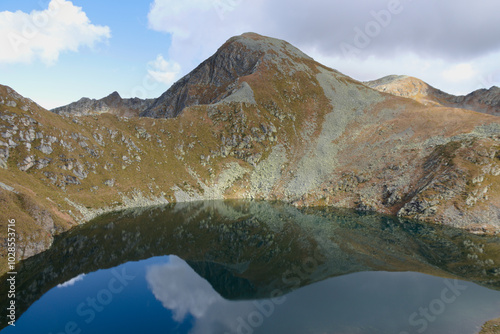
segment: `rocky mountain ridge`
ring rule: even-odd
[[[314,61],[286,42],[254,34],[245,34],[230,39],[208,60],[164,94],[163,104],[156,101],[152,106],[150,117],[127,118],[107,113],[96,115],[63,117],[44,109],[5,86],[0,86],[0,199],[7,207],[0,215],[1,225],[14,216],[18,221],[20,258],[29,257],[49,247],[55,235],[106,212],[131,207],[210,199],[259,199],[285,201],[298,207],[325,206],[353,208],[459,227],[477,233],[498,233],[500,226],[500,121],[498,117],[457,108],[429,107],[411,100],[378,91]],[[178,93],[176,103],[171,104],[174,92]]]
[[[108,113],[124,117],[135,117],[148,108],[154,101],[154,99],[147,99],[133,98],[123,99],[116,91],[99,100],[86,98],[85,97],[68,105],[52,109],[51,111],[57,114],[67,116],[85,116]]]
[[[500,88],[495,86],[488,89],[480,89],[464,96],[457,96],[449,94],[431,86],[423,81],[414,77],[406,76],[391,75],[377,80],[365,82],[369,87],[398,96],[410,98],[415,100],[428,106],[433,106],[448,107],[466,109],[489,114],[500,116]]]
[[[165,118],[175,117],[186,107],[197,105],[212,104],[228,98],[231,100],[250,103],[254,100],[253,93],[247,86],[237,87],[238,78],[251,74],[256,68],[264,54],[258,47],[252,50],[252,45],[237,51],[233,43],[239,37],[234,37],[225,43],[217,53],[205,61],[189,74],[182,78],[158,98],[145,100],[137,98],[122,99],[116,91],[101,100],[85,98],[65,106],[60,107],[50,110],[58,114],[69,116],[82,116],[105,113],[115,114],[119,116],[132,117],[140,116],[144,117]],[[368,86],[379,91],[403,97],[410,98],[427,106],[446,107],[464,109],[500,116],[500,88],[495,86],[488,89],[480,89],[463,96],[457,96],[446,93],[432,86],[417,78],[404,75],[390,75],[379,79],[363,82]],[[285,42],[275,40],[274,51],[279,51],[279,44]],[[300,57],[309,57],[302,53]],[[252,33],[247,33],[246,36],[252,36]],[[287,47],[287,42],[281,47]]]

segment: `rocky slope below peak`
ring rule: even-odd
[[[366,85],[377,90],[399,96],[413,99],[428,106],[436,106],[466,109],[498,116],[500,116],[500,88],[495,86],[488,89],[480,89],[464,96],[457,96],[446,93],[430,85],[419,79],[409,76],[391,75],[376,80],[365,82]]]
[[[79,100],[68,105],[52,109],[51,111],[57,114],[67,116],[85,116],[106,113],[114,114],[114,115],[126,117],[135,117],[148,108],[153,103],[154,99],[145,99],[133,98],[123,99],[116,91],[101,99],[97,100],[84,97]]]

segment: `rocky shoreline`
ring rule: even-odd
[[[481,331],[478,333],[481,334],[495,334],[500,332],[500,318],[498,318],[487,322],[483,325]]]

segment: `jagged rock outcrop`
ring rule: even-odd
[[[106,113],[114,114],[114,115],[126,117],[136,117],[145,110],[153,103],[154,99],[147,99],[131,98],[123,99],[116,91],[101,99],[97,100],[84,97],[78,101],[65,106],[58,107],[51,110],[54,113],[66,116],[85,116]]]
[[[49,246],[54,235],[105,212],[135,206],[200,200],[245,198],[283,201],[299,206],[329,206],[353,208],[459,227],[478,233],[498,233],[500,229],[500,119],[496,116],[455,108],[428,106],[409,99],[378,91],[316,62],[286,42],[254,34],[245,34],[230,39],[214,55],[176,84],[153,104],[147,115],[154,117],[122,118],[108,113],[77,117],[64,117],[45,110],[7,87],[0,85],[0,180],[6,187],[0,187],[1,200],[10,209],[0,213],[0,221],[6,222],[10,213],[21,219],[18,227],[25,240],[38,240]],[[53,227],[36,219],[21,204],[29,199],[52,218]]]
[[[456,96],[442,91],[433,87],[419,79],[408,76],[391,75],[383,78],[371,81],[365,82],[369,87],[398,96],[411,98],[428,106],[439,106],[466,109],[489,114],[500,116],[500,88],[495,86],[488,89],[480,89],[464,96]]]

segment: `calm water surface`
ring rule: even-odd
[[[433,226],[378,215],[320,208],[303,210],[277,203],[236,201],[232,202],[201,202],[107,215],[59,237],[50,250],[22,262],[18,269],[18,319],[14,328],[2,322],[2,333],[305,333],[476,333],[484,321],[500,316],[500,238],[471,235],[455,229]],[[2,286],[1,297],[6,295]]]

